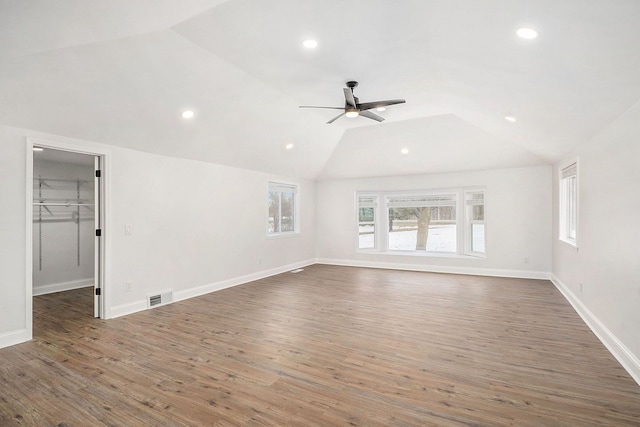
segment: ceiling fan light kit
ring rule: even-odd
[[[358,81],[348,81],[346,84],[347,87],[343,88],[345,99],[345,103],[344,107],[307,106],[300,106],[300,108],[317,108],[343,110],[343,112],[328,121],[327,124],[331,124],[338,119],[343,116],[350,118],[354,118],[360,116],[365,117],[380,122],[384,121],[384,118],[370,111],[372,109],[376,109],[383,112],[386,106],[405,103],[405,99],[397,99],[360,103],[358,98],[354,96],[353,91],[358,85]]]

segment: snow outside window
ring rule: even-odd
[[[470,255],[481,254],[485,254],[485,238],[484,205],[484,191],[465,191],[466,219],[465,228],[467,232],[465,234],[465,252]]]
[[[273,182],[269,182],[268,196],[267,200],[268,212],[268,235],[277,235],[281,234],[294,233],[298,231],[297,226],[297,210],[298,186],[296,185]]]
[[[484,188],[461,188],[404,192],[356,192],[357,228],[357,249],[371,253],[384,253],[424,255],[434,254],[445,255],[467,255],[479,257],[485,257]]]
[[[395,195],[386,197],[386,204],[388,211],[388,250],[393,251],[413,251],[434,252],[457,253],[456,203],[458,194],[411,195]]]
[[[378,196],[368,196],[364,195],[357,198],[358,220],[358,249],[376,249],[376,210],[378,202]]]
[[[577,161],[561,169],[560,173],[559,210],[560,214],[559,223],[559,239],[576,247],[577,245],[578,200],[577,163]]]

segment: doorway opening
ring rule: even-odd
[[[55,313],[67,315],[72,312],[79,317],[95,317],[104,318],[103,289],[103,249],[102,228],[104,207],[103,200],[102,166],[104,162],[103,155],[72,151],[34,142],[32,148],[31,183],[32,187],[31,226],[31,294],[33,298],[32,312],[46,310],[47,319],[55,318]],[[35,323],[36,328],[41,324]]]

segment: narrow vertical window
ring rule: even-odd
[[[577,231],[578,209],[577,163],[577,162],[569,165],[561,169],[560,173],[559,210],[560,211],[559,226],[560,240],[564,241],[577,247]]]
[[[468,254],[485,254],[485,226],[484,191],[470,191],[465,193],[466,215],[466,222],[465,226],[466,230],[466,241],[465,245]]]
[[[297,208],[298,187],[295,185],[273,182],[269,182],[268,196],[267,200],[268,212],[268,235],[275,235],[297,232]]]
[[[376,220],[377,196],[358,196],[358,208],[358,249],[375,249],[376,245]]]

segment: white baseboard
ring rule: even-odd
[[[631,352],[588,308],[559,278],[552,274],[551,281],[573,307],[587,325],[636,382],[640,386],[640,359]]]
[[[20,329],[22,330],[13,331],[2,334],[0,334],[0,348],[8,347],[28,341],[32,339],[32,337],[26,329]]]
[[[195,297],[228,288],[279,274],[299,268],[305,267],[316,263],[314,259],[313,259],[303,261],[275,268],[258,272],[243,276],[209,284],[202,286],[181,291],[174,292],[174,301],[179,301]]]
[[[315,263],[322,264],[345,266],[360,267],[414,271],[471,275],[515,278],[534,279],[549,280],[551,276],[550,272],[538,271],[514,270],[479,268],[474,268],[451,266],[425,265],[410,264],[353,260],[343,260],[319,258]]]
[[[235,286],[283,273],[297,268],[301,268],[315,263],[315,259],[311,259],[295,263],[238,277],[180,291],[174,291],[173,296],[173,303]],[[147,299],[117,306],[111,308],[109,312],[109,318],[115,318],[134,313],[148,309]]]
[[[91,278],[73,281],[65,282],[51,284],[38,286],[33,286],[33,296],[43,295],[58,292],[65,291],[82,288],[94,285],[94,280],[95,279]]]
[[[111,307],[108,313],[107,319],[111,319],[131,314],[142,311],[148,309],[148,304],[146,299],[142,300],[129,303]]]

